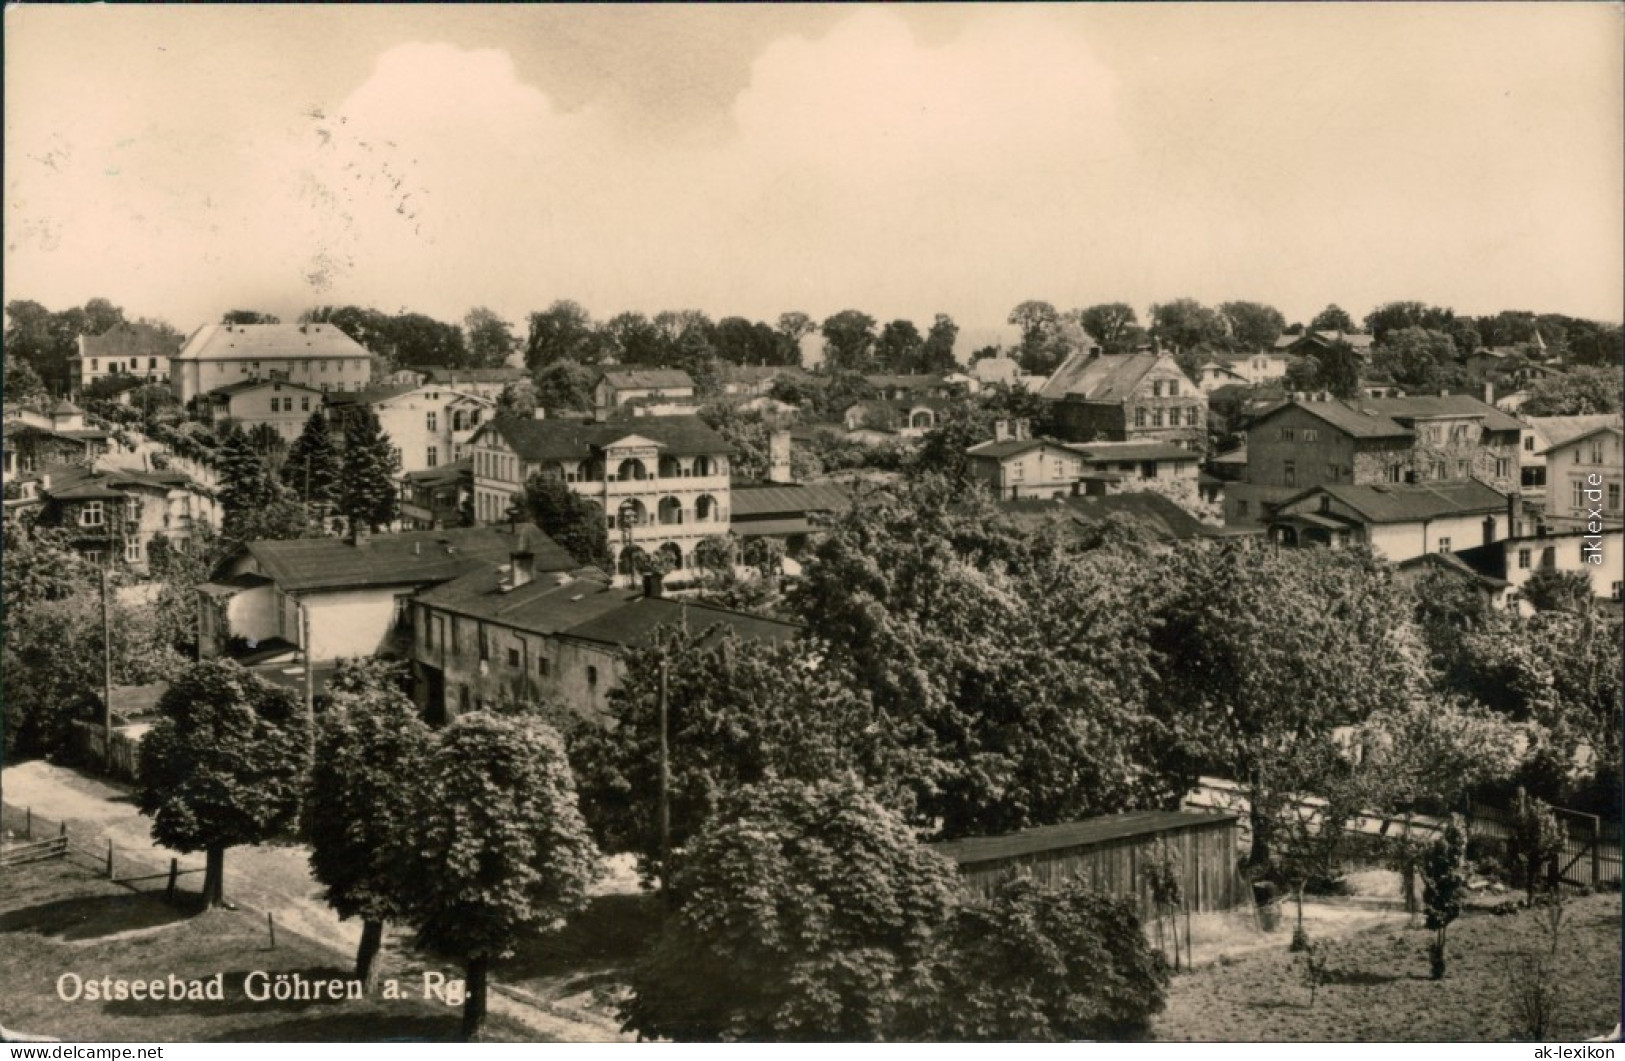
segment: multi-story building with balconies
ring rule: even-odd
[[[521,503],[525,484],[533,474],[562,481],[575,493],[592,501],[603,511],[620,574],[629,579],[637,573],[643,558],[663,553],[676,577],[693,566],[692,553],[702,539],[729,533],[731,447],[698,416],[654,416],[607,422],[530,419],[501,415],[483,425],[472,438],[475,518],[483,524],[505,521],[515,503]]]
[[[323,392],[346,392],[367,388],[371,378],[370,352],[334,325],[313,323],[292,325],[272,324],[216,324],[203,326],[190,335],[181,349],[170,359],[170,383],[177,398],[184,404],[198,395],[229,385],[255,379],[279,379]]]
[[[58,464],[45,466],[38,475],[38,494],[43,503],[37,525],[64,530],[72,547],[96,564],[119,563],[142,572],[148,567],[148,547],[157,536],[186,551],[195,541],[208,539],[220,528],[219,508],[213,496],[182,472],[117,469],[98,471],[76,465]]]
[[[335,431],[340,431],[352,410],[365,407],[375,412],[381,427],[399,453],[401,476],[450,464],[467,457],[473,435],[496,412],[494,400],[437,383],[370,388],[364,391],[326,396]]]

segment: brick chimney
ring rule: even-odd
[[[1522,529],[1523,515],[1523,500],[1520,492],[1514,491],[1507,495],[1507,518],[1508,522],[1507,537],[1512,538],[1519,537]]]
[[[789,432],[785,430],[772,431],[769,437],[769,461],[768,478],[770,482],[790,484],[794,482],[791,459],[791,437]]]
[[[512,588],[517,589],[532,582],[534,577],[534,554],[530,551],[527,543],[520,543],[510,555],[510,584]]]
[[[1019,418],[1014,421],[1014,439],[1024,441],[1030,439],[1030,420],[1026,418]]]
[[[1010,440],[1012,436],[1010,421],[1001,419],[994,422],[994,442],[1002,442]]]
[[[1493,382],[1486,381],[1483,385],[1482,400],[1486,405],[1494,405],[1494,400],[1495,390]]]
[[[358,548],[367,545],[370,540],[371,531],[365,522],[352,517],[349,522],[349,531],[348,540],[351,545]]]

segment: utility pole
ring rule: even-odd
[[[313,758],[314,755],[315,737],[314,686],[312,649],[309,610],[306,602],[300,602],[301,635],[303,644],[303,662],[304,700],[307,719],[307,744]]]
[[[101,573],[101,607],[104,642],[104,663],[103,686],[104,700],[103,715],[104,745],[104,771],[111,775],[112,765],[112,651],[109,594],[109,571],[105,566]]]
[[[662,891],[670,898],[671,850],[670,830],[668,716],[668,661],[663,658],[660,665],[658,706],[659,714],[659,759],[658,822],[661,858],[661,873]]]

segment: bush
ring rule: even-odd
[[[1160,951],[1150,949],[1132,900],[1098,894],[1076,879],[1059,889],[1043,889],[1027,878],[1006,883],[992,898],[964,906],[947,928],[936,958],[933,978],[939,988],[908,1037],[922,1040],[1048,1042],[1087,1040],[1134,1041],[1148,1037],[1151,1017],[1163,1009],[1169,969]]]

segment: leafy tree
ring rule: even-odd
[[[357,408],[347,419],[344,430],[344,443],[337,485],[339,511],[345,516],[351,529],[364,524],[374,531],[394,521],[398,516],[399,494],[394,477],[400,466],[399,457],[374,412],[369,408]]]
[[[339,450],[333,443],[331,431],[324,415],[318,410],[308,418],[300,435],[289,448],[281,469],[282,484],[298,499],[321,510],[336,503],[342,466]]]
[[[1323,390],[1321,361],[1313,355],[1306,355],[1289,363],[1282,380],[1284,389],[1293,393],[1314,393]],[[1210,422],[1211,418],[1211,395],[1210,397]]]
[[[1361,358],[1349,343],[1338,341],[1315,356],[1319,366],[1320,388],[1330,392],[1335,398],[1352,399],[1360,395]]]
[[[649,954],[632,972],[632,997],[622,1006],[626,1027],[647,1038],[663,1037],[684,1041],[871,1041],[895,1038],[900,1015],[927,986],[921,976],[935,930],[953,910],[957,883],[953,865],[916,843],[907,825],[854,782],[773,780],[738,790],[694,842],[676,884],[682,902]]]
[[[1168,303],[1154,304],[1151,308],[1151,335],[1178,350],[1192,350],[1202,347],[1212,347],[1222,344],[1226,337],[1225,322],[1218,312],[1191,298],[1181,298]]]
[[[1435,390],[1445,385],[1463,382],[1465,374],[1456,363],[1457,350],[1449,335],[1415,326],[1389,331],[1373,351],[1372,359],[1373,367],[1385,373],[1395,382],[1410,388]]]
[[[259,844],[285,833],[295,822],[305,771],[310,767],[308,719],[295,693],[264,681],[231,661],[205,660],[192,665],[178,677],[157,704],[161,717],[141,742],[137,801],[142,813],[151,816],[154,841],[184,852],[202,850],[207,853],[203,896],[206,907],[224,904],[224,855],[228,848],[242,844]]]
[[[1359,817],[1371,802],[1364,777],[1349,772],[1328,733],[1298,742],[1271,764],[1275,791],[1259,808],[1269,816],[1272,868],[1279,878],[1291,887],[1296,903],[1297,920],[1291,950],[1304,950],[1310,945],[1303,923],[1303,894],[1308,887],[1325,885],[1336,879],[1348,847],[1350,822]]]
[[[1231,301],[1220,304],[1218,312],[1228,330],[1232,342],[1242,349],[1270,349],[1284,330],[1286,322],[1282,314],[1275,308],[1261,303],[1241,301]]]
[[[578,361],[564,359],[552,362],[534,375],[534,401],[550,414],[589,412],[593,405],[593,373]]]
[[[1074,349],[1061,316],[1049,302],[1027,300],[1014,308],[1007,321],[1021,329],[1021,342],[1016,356],[1024,372],[1039,375],[1047,375],[1055,370]]]
[[[864,495],[826,531],[815,547],[790,598],[796,611],[905,737],[911,772],[897,777],[915,793],[915,819],[926,830],[948,838],[1005,831],[1158,802],[1170,794],[1165,773],[1151,766],[1151,750],[1164,740],[1148,709],[1149,638],[1145,623],[1164,579],[1151,558],[1107,549],[1078,555],[1056,527],[1030,533],[1007,524],[984,496],[960,493],[937,478]]]
[[[508,359],[519,346],[510,324],[489,308],[481,306],[472,308],[464,318],[463,324],[468,363],[475,367],[499,367],[507,364]]]
[[[703,538],[695,547],[692,556],[694,566],[704,571],[713,579],[726,579],[732,575],[735,548],[728,538],[720,535]]]
[[[1531,575],[1521,588],[1522,596],[1538,611],[1561,611],[1579,614],[1589,609],[1594,598],[1590,577],[1585,571],[1566,572],[1551,568],[1542,568]]]
[[[1097,304],[1071,312],[1083,329],[1100,343],[1104,352],[1112,354],[1130,352],[1145,336],[1144,329],[1140,327],[1136,311],[1128,304],[1119,302]]]
[[[1519,766],[1518,746],[1526,734],[1524,728],[1478,703],[1458,696],[1427,696],[1414,699],[1402,707],[1377,712],[1361,727],[1360,742],[1364,757],[1360,764],[1372,808],[1392,812],[1460,807],[1472,791],[1512,777]]]
[[[780,336],[771,326],[763,322],[753,322],[741,317],[727,317],[716,325],[716,354],[725,362],[750,365],[766,365],[779,363],[781,353]]]
[[[1451,333],[1456,330],[1457,320],[1453,310],[1412,301],[1400,301],[1383,304],[1375,309],[1364,318],[1365,330],[1371,333],[1375,342],[1381,344],[1393,332],[1413,327],[1429,330]]]
[[[1334,331],[1344,333],[1354,333],[1357,329],[1354,321],[1349,313],[1334,303],[1328,305],[1313,318],[1308,327],[1313,331]]]
[[[1512,810],[1511,834],[1507,846],[1507,859],[1515,880],[1525,889],[1527,902],[1532,906],[1537,893],[1549,887],[1555,889],[1558,885],[1556,860],[1563,852],[1567,840],[1566,832],[1549,805],[1519,789]]]
[[[403,896],[408,918],[417,927],[419,944],[461,961],[466,966],[463,1035],[473,1041],[481,1035],[487,1004],[487,973],[492,960],[509,956],[519,938],[543,931],[586,904],[586,888],[594,877],[597,856],[579,810],[573,781],[558,734],[534,717],[474,712],[456,718],[433,742],[418,777],[407,845],[409,891]]]
[[[1133,900],[1096,893],[1077,878],[1055,889],[1042,888],[1030,879],[1019,878],[1004,884],[992,898],[965,904],[945,926],[932,970],[938,985],[910,1038],[955,1042],[1026,1042],[1135,1041],[1149,1038],[1151,1018],[1164,1008],[1168,974],[1162,955],[1149,949]]]
[[[959,328],[948,314],[937,313],[920,350],[918,360],[913,368],[922,373],[951,373],[959,368],[954,352]]]
[[[505,385],[499,394],[496,403],[497,413],[529,419],[533,417],[538,407],[536,385],[530,379],[521,379]],[[555,365],[544,371],[551,372],[560,366]]]
[[[385,922],[401,918],[407,884],[400,879],[401,846],[410,829],[432,737],[413,702],[402,692],[402,666],[377,659],[343,660],[328,687],[329,707],[321,719],[302,817],[302,832],[311,845],[311,874],[324,886],[324,897],[342,919],[361,917],[364,926],[356,961],[356,977],[370,982]]]
[[[910,320],[898,319],[885,324],[875,345],[875,357],[880,367],[887,371],[897,373],[909,373],[918,367],[924,341],[917,328]]]
[[[274,315],[253,310],[235,309],[226,312],[222,317],[220,324],[233,325],[274,325],[280,323],[280,319]]]
[[[1520,409],[1520,414],[1526,416],[1549,416],[1618,413],[1621,408],[1621,392],[1625,387],[1625,372],[1617,363],[1612,367],[1578,367],[1570,369],[1566,374],[1539,379],[1530,385],[1527,397]]]
[[[623,312],[605,322],[599,329],[600,340],[609,355],[622,365],[661,365],[665,350],[661,334],[643,313]]]
[[[95,297],[87,301],[83,307],[84,321],[84,334],[94,336],[102,335],[125,322],[124,310],[105,298]]]
[[[1618,366],[1625,358],[1625,343],[1620,326],[1586,321],[1571,321],[1568,344],[1570,359],[1574,365],[1597,367]]]
[[[661,670],[665,670],[670,780],[670,843],[679,855],[717,811],[720,801],[740,788],[773,778],[815,780],[856,768],[878,781],[886,779],[892,763],[889,728],[836,663],[822,663],[818,646],[801,642],[777,644],[710,635],[697,616],[689,629],[658,630],[650,646],[628,660],[628,674],[608,699],[612,728],[586,727],[572,737],[571,753],[589,821],[604,851],[636,853],[645,879],[668,881],[671,873],[663,861],[657,811]]]
[[[390,320],[389,331],[393,349],[391,355],[395,363],[409,367],[439,367],[458,368],[472,363],[466,346],[463,331],[455,325],[442,322],[421,313],[400,313]]]
[[[4,563],[0,565],[0,584],[3,588],[4,611],[15,613],[37,602],[66,599],[98,585],[98,569],[80,553],[71,548],[66,531],[50,528],[37,528],[26,534],[14,527],[7,527],[4,538]]]
[[[242,543],[254,541],[292,540],[328,536],[321,521],[313,517],[308,509],[283,489],[274,499],[257,508],[241,514],[228,525],[221,537],[227,542]]]
[[[604,513],[596,503],[575,493],[564,482],[537,474],[527,481],[523,498],[523,513],[571,556],[579,564],[596,566],[607,572],[613,569]]]
[[[873,318],[856,310],[844,310],[827,318],[821,326],[824,343],[824,366],[827,373],[851,372],[862,373],[872,369],[873,351],[876,339],[874,330],[876,322]]]
[[[1252,863],[1269,864],[1273,806],[1293,789],[1293,779],[1276,777],[1276,767],[1329,735],[1333,727],[1358,724],[1378,711],[1403,708],[1419,680],[1413,628],[1396,618],[1407,613],[1387,567],[1366,554],[1274,550],[1251,541],[1226,541],[1184,549],[1165,563],[1152,644],[1159,654],[1159,684],[1151,699],[1167,726],[1167,739],[1158,750],[1165,769],[1183,773],[1187,786],[1202,769],[1221,771],[1243,783],[1251,809]],[[1348,660],[1362,660],[1360,668],[1346,666]]]
[[[780,364],[798,366],[802,363],[801,344],[803,339],[819,330],[819,325],[806,314],[799,311],[791,311],[780,314],[776,323],[776,330],[780,338],[781,351]]]
[[[558,361],[567,360],[583,364],[595,364],[599,358],[600,339],[586,310],[577,303],[569,300],[561,300],[553,303],[547,311],[533,312],[529,315],[529,331],[525,347],[525,364],[534,374]]]
[[[8,342],[4,357],[4,369],[0,379],[3,383],[4,398],[7,403],[30,404],[41,402],[48,397],[43,379],[30,363],[13,352]]]
[[[301,323],[313,323],[332,324],[374,355],[392,362],[396,361],[395,321],[390,316],[375,309],[348,305],[343,307],[323,306],[304,311],[300,319]]]
[[[1442,979],[1446,971],[1446,930],[1461,914],[1468,876],[1466,853],[1466,830],[1459,815],[1452,815],[1443,832],[1428,849],[1422,865],[1426,927],[1437,934],[1429,946],[1430,967],[1433,979]]]

